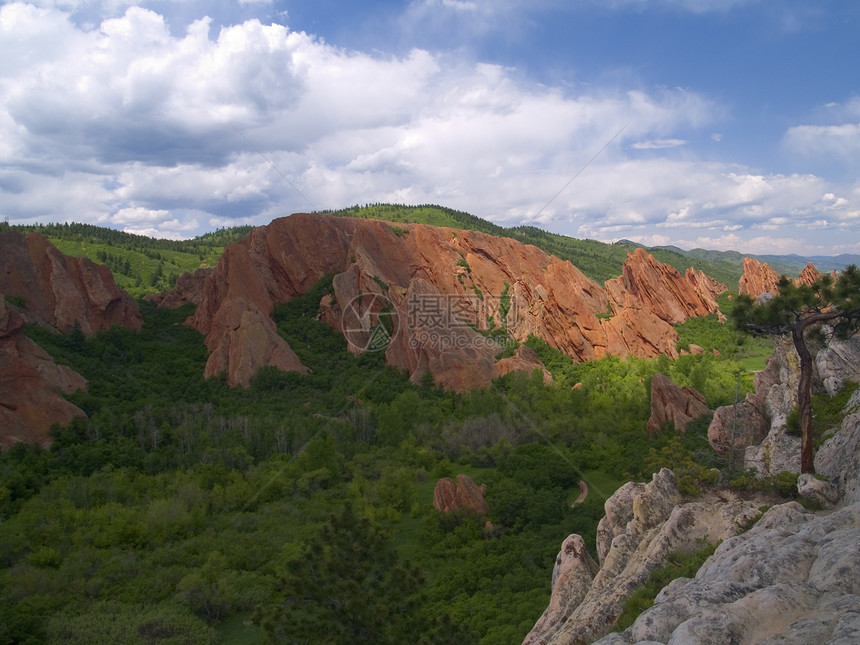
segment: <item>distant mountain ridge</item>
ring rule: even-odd
[[[766,263],[778,273],[788,275],[796,278],[808,263],[812,263],[821,272],[841,271],[850,264],[860,264],[860,254],[842,254],[834,256],[801,256],[796,254],[782,255],[769,254],[765,255],[747,255],[734,251],[720,251],[697,248],[687,251],[671,245],[656,247],[644,247],[651,251],[658,249],[664,250],[691,258],[698,258],[714,262],[725,263],[742,267],[745,257],[751,257],[761,262]]]

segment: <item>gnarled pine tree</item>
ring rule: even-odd
[[[811,285],[798,285],[786,276],[782,276],[778,284],[778,294],[768,300],[755,301],[749,296],[741,294],[731,317],[738,329],[760,335],[780,336],[790,334],[800,360],[800,372],[797,395],[801,435],[801,473],[814,473],[811,391],[813,367],[813,357],[807,343],[807,336],[814,329],[825,331],[825,340],[835,337],[847,338],[857,332],[860,321],[860,270],[854,265],[849,265],[835,280],[831,274],[824,274]]]

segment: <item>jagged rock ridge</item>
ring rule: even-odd
[[[41,234],[32,231],[26,238],[14,231],[0,232],[0,294],[23,296],[25,302],[22,313],[27,320],[48,324],[63,332],[69,332],[77,323],[86,336],[108,329],[115,324],[134,329],[140,328],[142,320],[136,301],[117,286],[109,269],[84,257],[74,257],[63,254]]]
[[[860,565],[860,504],[855,504],[823,517],[807,512],[795,502],[772,507],[748,533],[725,541],[692,579],[678,578],[662,590],[653,607],[642,614],[628,630],[596,641],[601,645],[680,643],[715,645],[730,643],[805,645],[811,643],[856,644],[860,629],[860,578],[856,574]]]
[[[644,583],[652,571],[667,562],[670,553],[675,550],[692,551],[703,541],[712,543],[730,538],[741,530],[741,525],[758,515],[758,502],[740,499],[730,491],[693,501],[685,501],[676,487],[674,473],[664,468],[647,483],[627,483],[605,502],[605,516],[598,525],[597,550],[599,565],[593,562],[579,535],[570,535],[562,545],[553,574],[552,596],[548,607],[524,641],[524,645],[577,645],[590,642],[605,634],[623,611],[625,601],[636,588]]]
[[[246,385],[262,364],[303,371],[304,367],[275,329],[272,314],[275,305],[303,294],[324,275],[334,274],[333,294],[321,303],[323,318],[346,336],[353,351],[385,350],[387,362],[419,379],[429,369],[438,385],[458,391],[486,385],[505,368],[495,365],[502,347],[479,332],[492,324],[505,327],[518,342],[533,334],[580,362],[610,355],[652,357],[662,354],[677,357],[674,324],[690,317],[717,312],[716,295],[726,288],[693,269],[683,275],[639,249],[629,256],[622,275],[602,288],[570,263],[556,259],[533,246],[476,232],[413,224],[391,224],[374,220],[339,218],[321,214],[295,214],[254,230],[248,238],[227,248],[215,268],[201,283],[198,309],[189,322],[204,334],[211,354],[206,367],[207,377],[225,371],[230,385]],[[382,349],[373,344],[381,319],[386,316],[392,328]],[[174,302],[193,300],[196,295],[187,293]]]
[[[22,333],[23,317],[0,296],[0,447],[7,448],[17,442],[36,442],[46,447],[51,443],[48,431],[53,423],[65,425],[76,417],[84,416],[84,412],[64,399],[62,395],[86,388],[86,381],[80,374],[65,366],[57,365],[45,351]]]
[[[743,263],[742,275],[738,287],[739,293],[748,295],[755,298],[765,293],[776,295],[778,291],[778,283],[781,276],[766,263],[760,262],[754,258],[746,257]],[[822,275],[811,262],[804,267],[798,278],[792,281],[798,285],[811,285]]]
[[[808,512],[795,501],[771,507],[748,532],[724,541],[692,579],[680,578],[667,585],[656,598],[654,606],[639,616],[627,631],[598,640],[599,645],[618,645],[672,643],[720,644],[730,642],[768,645],[821,643],[846,644],[858,642],[860,634],[860,496],[860,392],[855,392],[845,409],[847,413],[837,433],[822,444],[815,456],[816,471],[829,477],[829,482],[815,481],[833,489],[828,501],[838,506],[833,512]]]

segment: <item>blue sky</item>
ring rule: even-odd
[[[835,254],[860,252],[860,38],[860,3],[832,0],[814,3],[783,0],[457,0],[272,2],[76,0],[0,3],[0,212],[10,223],[82,221],[150,235],[179,238],[234,224],[260,224],[293,212],[378,202],[437,203],[507,225],[527,223],[576,237],[767,253]]]

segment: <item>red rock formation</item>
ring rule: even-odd
[[[701,271],[697,271],[691,267],[685,271],[685,277],[690,283],[696,293],[700,294],[701,297],[705,297],[709,294],[711,299],[716,303],[716,298],[727,290],[727,286],[723,284]]]
[[[820,273],[812,263],[808,263],[804,268],[795,281],[796,284],[801,285],[811,285],[822,276]]]
[[[717,311],[716,296],[726,290],[725,286],[692,269],[683,276],[673,267],[661,263],[643,249],[639,248],[628,256],[620,277],[606,282],[606,289],[614,311],[630,308],[646,308],[654,312],[662,319],[671,324],[682,322],[690,317],[709,315]]]
[[[325,226],[322,218],[305,215],[299,215],[289,220],[276,220],[269,225],[255,229],[245,240],[228,246],[211,274],[206,278],[197,310],[190,320],[191,324],[205,335],[205,342],[211,353],[205,369],[206,377],[226,371],[229,385],[247,385],[260,366],[273,365],[285,370],[307,371],[286,342],[277,334],[272,316],[275,304],[287,301],[305,292],[324,274],[343,271],[349,247],[349,232]],[[283,223],[290,220],[289,233],[282,232]]]
[[[66,425],[76,417],[84,416],[83,412],[61,396],[86,387],[86,380],[68,367],[56,365],[47,353],[21,332],[24,321],[48,324],[62,331],[70,331],[77,322],[84,334],[90,335],[118,324],[133,328],[140,328],[141,318],[136,301],[117,287],[109,270],[86,259],[67,256],[61,253],[39,233],[30,233],[26,238],[14,231],[0,232],[0,293],[23,298],[21,308],[9,306],[4,297],[0,297],[0,446],[6,447],[18,441],[35,441],[47,446],[51,441],[48,431],[52,424]]]
[[[673,325],[689,318],[718,312],[716,297],[727,288],[699,272],[689,269],[684,276],[671,266],[660,263],[643,249],[639,248],[628,256],[620,277],[607,281],[605,285],[613,317],[602,322],[608,341],[609,353],[623,356],[627,354],[648,358],[665,354],[673,358],[678,356],[676,348],[677,336]]]
[[[499,377],[512,372],[521,371],[531,373],[536,369],[541,371],[544,383],[549,383],[553,381],[553,377],[540,360],[535,352],[529,347],[525,345],[520,345],[515,351],[514,355],[510,357],[501,359],[496,362],[494,373],[494,377]]]
[[[739,293],[748,295],[755,298],[763,293],[777,294],[777,285],[780,275],[765,263],[761,263],[754,259],[748,257],[744,259],[742,276],[739,281]]]
[[[57,365],[45,351],[21,332],[23,317],[0,296],[0,447],[7,448],[17,442],[37,442],[46,447],[51,443],[49,429],[54,422],[65,426],[75,417],[84,416],[84,412],[66,400],[61,396],[86,387],[86,380],[68,367]]]
[[[781,276],[768,265],[751,258],[744,258],[743,274],[739,282],[739,292],[755,298],[764,293],[770,293],[774,295],[778,293],[778,283]],[[808,263],[801,272],[798,278],[791,281],[796,285],[811,285],[822,276],[812,263]]]
[[[205,371],[208,376],[226,371],[229,384],[245,386],[259,367],[270,363],[286,369],[304,369],[286,343],[276,335],[271,317],[275,305],[300,295],[326,274],[335,274],[332,294],[321,301],[322,317],[347,338],[351,352],[386,351],[386,362],[406,371],[417,381],[429,370],[437,385],[457,391],[486,386],[500,373],[495,361],[502,348],[478,332],[493,324],[506,326],[511,336],[522,342],[533,334],[580,362],[613,354],[649,357],[664,353],[675,356],[674,322],[716,311],[713,280],[691,271],[685,277],[640,250],[630,256],[621,279],[607,283],[607,292],[572,266],[528,244],[475,232],[412,224],[398,224],[396,233],[390,224],[374,220],[339,218],[318,214],[295,214],[254,230],[246,240],[229,246],[203,286],[198,308],[190,323],[204,334],[211,355]],[[615,315],[609,320],[597,319],[611,307]],[[390,333],[381,331],[380,321],[387,322]]]
[[[175,308],[190,302],[196,304],[200,303],[203,293],[203,287],[206,279],[214,270],[210,268],[200,268],[193,273],[185,272],[178,278],[173,290],[156,294],[146,294],[143,299],[154,301],[159,307]]]
[[[677,431],[684,431],[689,422],[710,411],[704,396],[692,387],[680,387],[663,374],[658,373],[652,378],[651,393],[651,415],[647,423],[646,428],[650,438],[665,422],[671,422]]]
[[[38,233],[32,232],[25,238],[15,231],[0,232],[0,293],[21,296],[25,299],[24,313],[27,318],[50,324],[62,331],[70,331],[77,321],[85,335],[108,329],[115,324],[131,328],[139,328],[142,321],[137,303],[131,296],[117,287],[112,275],[106,266],[93,263],[89,258],[68,256],[60,252],[48,240]]]
[[[434,491],[434,497],[433,504],[436,509],[442,512],[448,513],[461,510],[485,515],[489,513],[489,508],[484,497],[485,493],[485,485],[478,487],[469,476],[464,474],[458,474],[456,484],[449,478],[443,478],[438,481]]]
[[[211,354],[206,370],[207,376],[226,370],[230,384],[245,385],[259,366],[272,363],[259,348],[272,341],[287,355],[288,344],[274,336],[274,324],[267,325],[275,303],[283,302],[303,293],[325,274],[334,273],[333,296],[321,302],[324,318],[348,338],[350,349],[358,353],[371,349],[371,337],[385,308],[390,309],[396,329],[384,347],[388,363],[408,371],[417,380],[429,369],[438,384],[458,391],[489,385],[500,346],[475,331],[486,326],[489,315],[499,319],[500,297],[507,282],[510,295],[508,327],[522,341],[541,324],[567,330],[570,324],[555,308],[536,308],[539,316],[518,315],[518,305],[527,302],[528,278],[536,282],[548,264],[561,264],[534,247],[477,233],[410,224],[397,225],[409,233],[397,235],[388,224],[373,220],[357,220],[319,215],[297,214],[254,230],[247,240],[228,247],[205,285],[200,303],[190,323],[204,333]],[[575,308],[594,306],[588,300],[604,295],[592,281],[569,306]],[[589,282],[569,262],[565,268],[552,268],[571,282]],[[250,339],[246,332],[248,311],[260,333]],[[285,369],[304,369],[296,359],[277,365]],[[247,360],[240,366],[237,355],[242,350]]]
[[[454,509],[454,500],[456,496],[456,486],[450,478],[446,477],[440,479],[437,483],[434,489],[433,504],[434,508],[442,512],[449,512]]]

